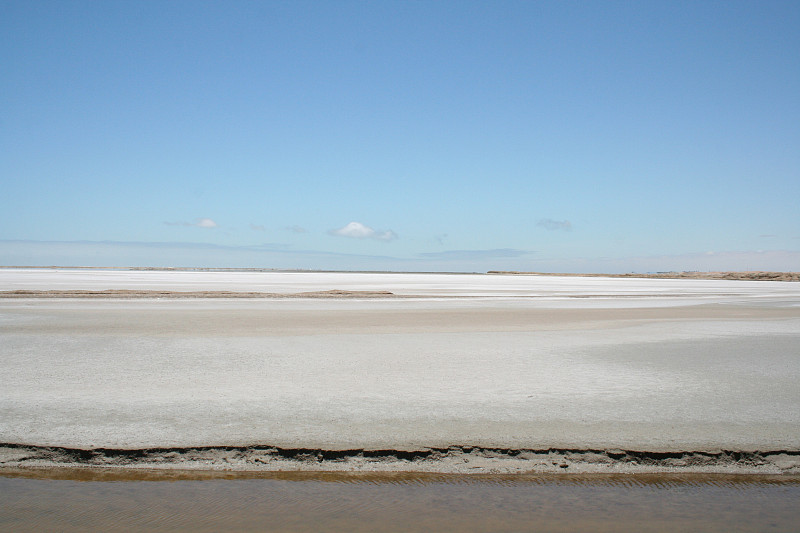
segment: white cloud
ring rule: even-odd
[[[572,227],[571,222],[567,220],[559,221],[551,219],[542,219],[538,221],[537,226],[552,231],[562,230],[565,231],[571,231]]]
[[[250,229],[254,231],[258,231],[265,232],[266,230],[265,226],[263,225],[258,225],[251,223],[249,225]]]
[[[194,225],[198,227],[205,228],[213,228],[217,227],[217,225],[215,221],[209,218],[201,218],[196,221]]]
[[[297,225],[292,225],[294,226],[289,226],[285,228],[286,230],[297,234],[306,233],[307,231],[304,227]]]
[[[368,238],[385,241],[390,241],[398,238],[397,234],[390,230],[382,231],[377,231],[370,227],[358,222],[351,222],[343,227],[338,229],[334,229],[327,232],[331,235],[339,236],[362,239]]]
[[[331,230],[331,234],[342,236],[357,238],[367,238],[372,237],[376,231],[358,222],[351,222],[342,228],[334,230]]]

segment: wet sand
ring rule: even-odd
[[[7,466],[85,464],[138,468],[269,470],[404,470],[442,472],[562,472],[667,471],[791,473],[800,471],[800,291],[788,283],[679,280],[648,280],[380,274],[288,275],[249,273],[226,286],[219,273],[137,272],[98,278],[94,272],[24,274],[0,271],[0,290],[192,290],[228,290],[280,294],[334,290],[392,292],[406,297],[122,299],[17,298],[0,300],[0,443],[0,464]]]

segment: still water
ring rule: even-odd
[[[296,473],[257,474],[128,472],[80,469],[44,471],[0,471],[0,531],[199,531],[248,530],[285,532],[338,531],[461,531],[470,532],[527,531],[800,531],[800,476],[660,475],[598,475],[592,476],[372,474]]]

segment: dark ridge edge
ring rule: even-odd
[[[215,446],[161,447],[129,449],[99,447],[86,449],[56,446],[44,446],[14,443],[0,443],[0,447],[60,455],[58,462],[90,463],[104,459],[127,459],[132,461],[145,460],[165,454],[182,454],[220,451],[246,453],[252,451],[267,452],[275,456],[290,460],[337,461],[355,458],[393,459],[411,461],[440,458],[456,453],[489,453],[501,456],[514,457],[524,454],[546,455],[591,454],[605,456],[616,462],[637,462],[651,465],[674,459],[696,458],[743,463],[757,462],[768,456],[781,455],[800,457],[800,450],[757,450],[681,451],[660,451],[578,448],[511,448],[456,445],[445,447],[427,447],[416,450],[376,449],[359,448],[336,450],[313,448],[288,448],[266,445],[238,446]],[[30,457],[34,459],[43,457]]]

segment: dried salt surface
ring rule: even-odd
[[[519,450],[633,450],[653,452],[789,451],[788,469],[797,468],[794,452],[800,451],[800,284],[791,283],[621,279],[496,276],[385,274],[296,274],[250,273],[235,286],[225,285],[224,273],[164,272],[59,272],[0,271],[0,289],[88,289],[250,290],[297,292],[335,289],[407,291],[423,298],[363,300],[119,300],[0,300],[0,443],[73,448],[173,448],[268,445],[285,449],[352,450],[357,449],[419,450],[457,446]],[[441,460],[438,467],[456,471],[456,465]]]
[[[129,290],[258,292],[284,294],[333,290],[356,291],[389,291],[397,295],[430,296],[535,297],[539,298],[588,297],[677,297],[707,299],[758,298],[797,298],[800,289],[796,283],[757,281],[613,278],[548,276],[461,274],[393,273],[307,272],[258,272],[244,271],[224,272],[51,269],[18,269],[0,268],[0,291],[25,290]]]

